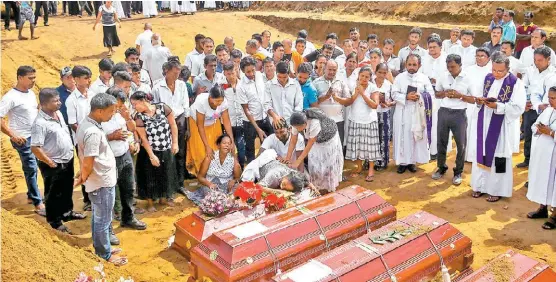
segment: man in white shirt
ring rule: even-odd
[[[520,60],[522,64],[522,68],[525,69],[531,66],[534,66],[534,50],[541,47],[546,46],[545,42],[547,38],[547,33],[542,29],[538,28],[531,33],[531,45],[524,48],[520,56]],[[556,67],[556,56],[554,51],[549,47],[551,55],[550,64]]]
[[[443,41],[442,44],[442,52],[446,54],[449,52],[450,48],[457,45],[461,45],[461,40],[459,39],[460,35],[460,31],[461,32],[459,27],[455,27],[451,29],[450,34],[450,38]]]
[[[439,101],[437,137],[438,142],[437,147],[438,154],[437,159],[437,170],[432,176],[433,179],[437,180],[443,177],[447,170],[446,160],[447,148],[450,137],[450,131],[453,135],[457,146],[456,165],[453,170],[455,174],[451,182],[455,185],[460,185],[462,181],[462,176],[465,158],[465,151],[467,140],[467,132],[468,122],[466,114],[468,103],[474,105],[475,101],[474,96],[480,93],[473,93],[469,77],[462,69],[461,57],[456,54],[449,54],[446,61],[448,71],[438,78],[435,89],[435,96]]]
[[[441,50],[441,38],[433,36],[429,38],[427,43],[428,49],[428,55],[422,58],[422,64],[420,71],[429,78],[434,89],[438,79],[447,73],[446,56]],[[436,97],[432,97],[432,124],[430,146],[431,159],[436,159],[437,151],[437,135],[438,111],[440,102]],[[448,152],[451,151],[451,142],[448,143]]]
[[[274,133],[267,137],[262,143],[258,153],[257,157],[265,151],[270,149],[274,150],[277,154],[277,160],[283,163],[289,164],[294,162],[301,154],[305,148],[305,144],[303,136],[299,133],[297,139],[296,144],[294,148],[295,152],[289,160],[286,159],[291,139],[291,127],[285,119],[281,119],[273,125]],[[303,171],[304,165],[302,162],[298,168],[299,171]]]
[[[195,37],[195,46],[194,50],[190,52],[186,55],[185,62],[185,66],[187,66],[192,73],[191,76],[192,82],[194,78],[194,77],[199,75],[201,73],[193,73],[194,65],[198,64],[200,61],[201,65],[204,58],[204,51],[203,47],[202,42],[205,38],[206,37],[202,34],[197,34]],[[196,71],[200,71],[200,68],[196,68]]]
[[[117,99],[116,112],[109,121],[101,123],[102,127],[116,160],[117,180],[116,202],[114,206],[115,213],[120,214],[120,226],[134,228],[132,229],[142,230],[146,229],[146,224],[134,217],[133,200],[133,195],[135,184],[134,169],[132,155],[138,153],[139,149],[139,144],[134,141],[135,122],[131,117],[130,110],[124,105],[128,97],[121,88],[115,86],[108,89],[107,93]]]
[[[301,38],[305,40],[305,49],[302,54],[303,58],[304,57],[309,54],[316,50],[316,48],[313,43],[308,40],[308,33],[307,31],[303,29],[298,32],[298,38]]]
[[[337,125],[339,134],[342,144],[344,144],[344,115],[345,107],[351,105],[351,93],[347,84],[343,79],[340,79],[336,76],[338,68],[337,63],[333,60],[329,60],[325,66],[324,75],[313,81],[313,83],[318,93],[318,99],[319,107],[327,116],[335,121]]]
[[[507,56],[510,61],[510,72],[515,75],[519,77],[521,77],[521,73],[523,70],[521,66],[521,61],[513,56],[515,44],[513,42],[509,41],[502,41],[500,51]]]
[[[338,64],[340,72],[345,70],[345,66],[346,56],[353,52],[354,52],[353,41],[350,39],[345,39],[342,45],[342,49],[344,53],[335,58],[335,60]],[[358,44],[359,46],[359,42],[358,40]]]
[[[167,62],[169,57],[172,56],[170,50],[166,47],[161,46],[161,39],[159,34],[153,34],[152,39],[152,44],[153,46],[149,53],[145,54],[144,66],[143,67],[148,71],[152,81],[156,81],[164,77],[162,70],[162,65]]]
[[[396,103],[393,122],[394,126],[394,159],[398,168],[397,172],[401,174],[408,170],[414,174],[417,170],[415,163],[428,163],[430,159],[429,140],[428,127],[415,133],[413,129],[417,110],[418,112],[420,100],[424,102],[428,95],[426,93],[434,93],[430,80],[425,74],[418,72],[421,65],[421,57],[417,54],[409,54],[405,62],[405,67],[407,71],[401,73],[395,78],[392,90],[392,97]],[[425,117],[427,111],[425,108]]]
[[[140,34],[137,37],[135,42],[136,46],[137,47],[135,47],[140,55],[139,59],[143,62],[145,61],[145,55],[151,50],[153,46],[151,40],[153,34],[152,29],[152,24],[150,23],[145,23],[144,26],[144,31]]]
[[[427,55],[427,50],[419,46],[419,42],[422,36],[422,31],[419,27],[415,27],[410,30],[408,37],[409,45],[404,47],[399,50],[398,56],[401,61],[402,69],[405,65],[405,60],[409,54],[418,54],[422,58]]]
[[[194,79],[192,87],[193,92],[197,95],[202,93],[209,92],[214,85],[221,84],[226,80],[223,74],[216,72],[217,64],[217,57],[212,54],[208,54],[204,59],[204,71],[198,76]]]
[[[476,64],[469,67],[464,70],[470,78],[470,82],[474,93],[483,93],[484,81],[486,75],[492,72],[492,65],[490,59],[490,53],[489,49],[482,47],[476,49]],[[466,112],[469,126],[467,128],[466,162],[472,162],[476,157],[475,149],[476,151],[476,132],[472,132],[472,125],[476,123],[477,114],[478,110],[476,105],[469,104]]]
[[[185,195],[185,190],[183,187],[183,183],[185,179],[186,167],[186,153],[187,119],[190,115],[189,108],[189,98],[186,83],[178,79],[181,70],[181,66],[179,62],[172,60],[167,63],[168,68],[164,79],[154,86],[152,90],[153,99],[153,103],[163,103],[170,107],[174,115],[178,131],[178,146],[179,150],[175,157],[176,169],[178,185],[178,193]]]
[[[285,62],[279,62],[276,67],[277,73],[275,78],[265,84],[265,88],[264,109],[271,118],[274,128],[281,119],[288,121],[292,113],[294,112],[303,110],[303,94],[300,85],[296,80],[289,77],[289,64]]]
[[[110,86],[110,81],[112,77],[112,73],[111,72],[114,65],[113,60],[106,58],[102,58],[98,64],[99,68],[99,77],[91,85],[89,89],[95,94],[101,93],[105,93]]]
[[[526,102],[526,96],[523,82],[509,72],[509,58],[498,52],[496,56],[492,55],[492,73],[487,75],[485,79],[483,95],[475,100],[480,108],[476,124],[472,124],[473,129],[477,134],[477,138],[473,141],[477,142],[477,153],[472,166],[471,185],[474,191],[472,196],[477,199],[485,193],[489,195],[487,202],[495,202],[504,197],[511,197],[513,189],[512,155],[513,151],[513,131],[517,129],[513,126],[512,121],[518,119],[524,111]]]
[[[267,57],[262,61],[263,71],[263,81],[266,86],[266,83],[272,80],[276,77],[276,64],[275,64],[273,59],[269,57]]]
[[[262,143],[265,138],[273,132],[272,126],[264,109],[264,94],[265,86],[261,72],[255,72],[256,63],[255,59],[251,57],[244,57],[241,61],[241,68],[245,75],[238,84],[237,90],[238,96],[237,100],[241,105],[245,114],[243,121],[243,127],[246,146],[246,158],[248,163],[255,159],[255,139],[258,137]]]
[[[16,86],[3,95],[0,101],[0,115],[1,131],[8,136],[13,147],[19,154],[24,174],[27,187],[27,203],[35,205],[35,212],[42,216],[46,216],[45,205],[44,207],[37,182],[37,161],[31,150],[31,127],[38,113],[38,105],[35,94],[31,89],[35,86],[36,72],[32,66],[20,66],[17,71],[17,82]],[[5,120],[7,116],[9,123]]]
[[[226,79],[226,80],[222,85],[228,105],[228,112],[230,121],[232,128],[234,140],[237,149],[239,166],[243,169],[245,164],[245,144],[243,128],[243,120],[246,119],[243,109],[238,100],[238,96],[237,89],[240,78],[236,75],[236,68],[233,62],[229,62],[223,65],[223,73]]]
[[[382,54],[384,63],[386,63],[388,67],[388,68],[392,73],[393,77],[396,77],[399,73],[401,68],[401,64],[400,60],[397,56],[393,54],[395,43],[393,39],[386,39],[383,43]]]
[[[192,81],[194,81],[194,77],[201,75],[205,70],[204,64],[205,60],[204,60],[206,56],[211,55],[212,55],[215,47],[213,38],[207,37],[201,41],[201,43],[203,47],[203,54],[198,56],[196,60],[193,63],[191,71],[192,71],[192,77],[194,73],[195,74]]]
[[[528,67],[523,77],[527,97],[526,102],[525,112],[523,115],[524,139],[524,161],[516,166],[519,168],[527,168],[529,165],[532,139],[533,135],[531,126],[535,123],[539,114],[547,108],[549,104],[547,95],[548,91],[552,86],[556,86],[556,68],[550,64],[551,58],[551,51],[549,47],[543,46],[534,50],[534,66]]]
[[[259,34],[255,34],[251,37],[257,42],[257,52],[264,54],[265,57],[272,57],[272,52],[271,54],[272,49],[270,45],[270,49],[267,49],[262,46],[263,42],[262,40],[262,36]]]
[[[463,70],[470,66],[475,64],[476,60],[475,57],[477,47],[473,46],[473,42],[475,37],[474,31],[470,30],[463,30],[461,33],[461,44],[455,45],[451,47],[447,53],[450,54],[455,54],[459,55],[462,59],[462,64]]]
[[[129,47],[125,52],[125,62],[131,65],[134,64],[140,64],[139,54],[137,49],[133,47]],[[140,80],[141,84],[146,84],[150,89],[152,86],[152,82],[149,74],[148,71],[143,68],[142,68],[140,72]]]

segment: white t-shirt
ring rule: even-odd
[[[20,137],[27,138],[31,136],[31,127],[38,113],[38,105],[35,94],[31,89],[26,92],[22,92],[14,88],[13,88],[5,94],[0,101],[0,117],[4,118],[8,115],[10,129]]]
[[[143,62],[145,59],[145,55],[151,50],[153,46],[152,45],[151,40],[153,33],[151,30],[145,30],[145,31],[138,35],[135,42],[136,45],[140,45],[141,49],[140,50],[140,57],[139,57]]]
[[[439,78],[436,84],[436,91],[456,90],[458,92],[467,96],[477,96],[470,81],[469,80],[470,78],[465,71],[461,71],[459,75],[455,78],[448,72]],[[445,97],[440,100],[440,107],[452,109],[467,109],[468,103],[458,98],[453,98]]]
[[[126,122],[124,118],[122,117],[120,113],[115,113],[111,119],[107,122],[102,122],[102,129],[107,135],[112,133],[119,129],[122,129],[122,131],[127,130]],[[116,158],[124,155],[129,149],[129,145],[127,139],[126,141],[118,140],[109,141],[109,144]]]
[[[375,109],[370,108],[362,97],[358,96],[351,106],[350,109],[349,120],[356,123],[363,124],[368,124],[377,121],[378,119]],[[374,83],[369,83],[368,86],[364,92],[364,95],[370,98],[372,93],[380,91]]]
[[[205,126],[209,126],[213,125],[216,121],[221,118],[223,112],[228,110],[228,103],[225,97],[222,104],[215,109],[211,109],[209,102],[209,93],[201,93],[196,97],[195,101],[191,107],[191,117],[196,121],[197,116],[197,112],[205,115]]]
[[[277,138],[276,134],[272,134],[263,140],[263,142],[260,147],[266,150],[272,149],[276,151],[277,155],[283,158],[286,157],[290,143],[292,134],[290,136],[285,144]],[[297,144],[296,142],[295,151],[303,151],[305,146],[304,138],[298,132]],[[294,158],[294,156],[291,157]]]

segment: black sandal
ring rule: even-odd
[[[480,198],[483,194],[484,196],[484,193],[476,191],[474,193],[473,191],[472,197],[475,198]]]
[[[548,210],[545,206],[545,208],[539,208],[538,210],[528,213],[527,216],[528,218],[533,219],[548,218]]]
[[[85,219],[87,216],[84,214],[73,211],[71,211],[64,219],[64,221],[80,220]]]
[[[545,222],[542,226],[543,229],[547,230],[551,230],[556,229],[556,217],[549,217],[549,221]]]
[[[499,201],[502,197],[498,196],[490,196],[486,199],[488,202],[492,202],[491,203]]]

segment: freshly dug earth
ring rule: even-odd
[[[60,234],[56,234],[34,220],[15,215],[8,211],[2,209],[1,216],[2,234],[2,280],[7,281],[73,281],[81,271],[94,278],[101,278],[100,274],[93,268],[103,261],[90,251],[74,247],[59,238]],[[131,275],[125,268],[117,268],[104,262],[104,271],[110,281],[114,281],[122,277],[126,278]]]
[[[419,171],[415,174],[398,175],[392,162],[388,170],[377,173],[373,183],[366,183],[362,177],[350,179],[340,187],[357,184],[374,191],[396,207],[401,218],[420,210],[424,210],[449,221],[464,234],[472,239],[475,256],[475,268],[511,248],[540,261],[556,266],[556,237],[554,232],[541,230],[542,220],[530,220],[524,215],[538,206],[525,199],[526,189],[523,185],[527,178],[527,170],[514,169],[514,196],[510,199],[504,199],[496,203],[487,203],[484,198],[472,199],[470,189],[470,164],[465,165],[464,182],[459,186],[451,185],[451,171],[439,181],[430,180],[436,164],[432,163],[419,166]],[[90,219],[66,223],[76,235],[71,237],[43,230],[49,228],[44,219],[33,213],[33,206],[26,204],[26,188],[19,158],[6,136],[1,134],[1,195],[3,211],[15,221],[36,223],[23,229],[32,238],[16,241],[23,235],[9,232],[9,224],[2,225],[2,239],[8,242],[25,242],[26,246],[2,250],[4,281],[50,281],[54,272],[45,270],[69,264],[80,268],[74,269],[70,279],[57,279],[70,282],[81,270],[90,274],[98,261],[92,253]],[[15,84],[17,66],[28,64],[34,66],[38,71],[36,93],[39,88],[59,86],[58,70],[67,65],[85,65],[91,68],[95,80],[98,74],[98,61],[106,56],[106,49],[102,45],[102,30],[92,31],[93,18],[54,17],[49,20],[51,27],[43,27],[40,19],[37,31],[40,39],[33,41],[18,41],[16,32],[2,31],[2,90],[3,94]],[[130,262],[118,273],[109,268],[108,273],[111,277],[130,274],[135,281],[185,281],[189,276],[189,270],[184,258],[175,251],[168,248],[168,239],[175,231],[173,223],[197,209],[180,195],[176,200],[178,204],[174,209],[156,205],[158,212],[138,216],[148,224],[148,230],[140,231],[120,228],[117,222],[112,223]],[[211,36],[219,45],[227,35],[234,35],[237,47],[242,49],[253,33],[268,29],[272,31],[272,41],[295,37],[268,26],[263,22],[248,18],[257,11],[245,13],[227,12],[200,12],[193,16],[168,16],[149,20],[171,51],[183,61],[185,55],[193,49],[195,34],[200,33]],[[135,38],[142,30],[143,23],[148,21],[138,17],[124,22],[118,31],[122,44],[112,59],[117,62],[123,61],[125,48],[135,46]],[[56,254],[47,250],[55,250],[59,244],[72,249],[59,258],[67,258],[69,262],[56,260]],[[80,189],[74,189],[75,210],[82,211],[82,198]],[[51,236],[50,240],[45,239],[37,230],[42,230]],[[514,156],[514,164],[523,161],[523,156]],[[448,159],[448,165],[454,166],[454,153]],[[89,262],[85,263],[82,254],[88,254]],[[28,37],[28,26],[24,30]],[[39,182],[42,192],[42,178]],[[366,18],[360,17],[361,23]],[[348,162],[346,168],[352,167]]]

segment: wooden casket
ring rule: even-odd
[[[191,251],[191,263],[194,276],[199,281],[269,281],[276,274],[293,267],[362,235],[395,220],[396,216],[396,209],[375,193],[359,186],[351,186],[297,206],[268,215],[260,219],[248,222],[227,230],[217,232],[202,242]]]
[[[307,262],[302,265],[274,277],[272,281],[287,282],[345,281],[349,282],[374,281],[440,281],[441,260],[451,274],[464,271],[471,265],[473,258],[471,250],[471,240],[456,229],[446,221],[428,213],[422,211],[387,225]]]
[[[539,262],[535,260],[511,250],[495,258],[479,269],[475,271],[468,271],[452,281],[457,282],[495,282],[499,281],[512,282],[516,281],[547,282],[552,282],[556,281],[556,274],[547,264]]]

